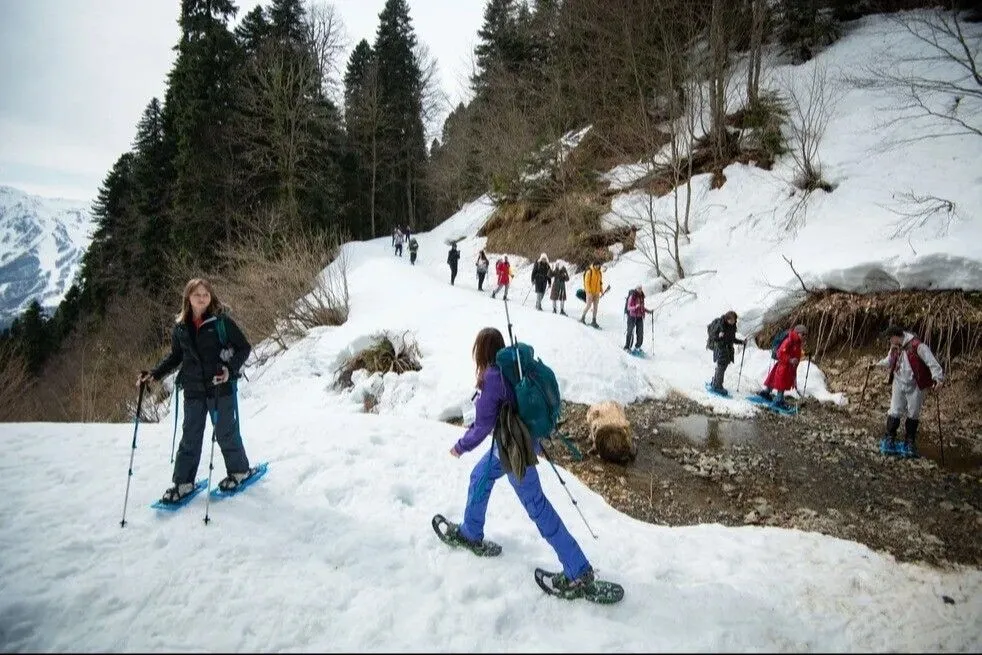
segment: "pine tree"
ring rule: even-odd
[[[139,255],[137,261],[138,276],[142,287],[152,292],[160,291],[167,276],[166,263],[171,247],[171,226],[167,198],[174,177],[167,145],[165,141],[163,109],[159,100],[154,97],[146,108],[138,124],[134,147],[133,176],[136,211],[140,218]]]
[[[472,78],[472,86],[477,94],[488,91],[492,76],[505,72],[514,72],[517,52],[519,45],[515,12],[515,0],[489,0],[485,7],[483,23],[478,33],[481,42],[475,47],[477,71]]]
[[[9,334],[19,353],[24,357],[29,371],[35,375],[39,373],[50,352],[50,341],[47,328],[47,320],[39,303],[36,299],[31,302],[26,310],[12,323]]]
[[[302,0],[272,0],[268,12],[272,35],[278,40],[290,42],[294,44],[302,44],[306,43],[305,10]]]
[[[176,150],[174,162],[175,171],[173,230],[175,249],[200,261],[212,260],[218,244],[231,238],[234,213],[232,189],[228,185],[227,159],[224,147],[233,98],[232,83],[240,52],[228,25],[236,10],[231,0],[182,0],[180,20],[181,38],[177,48],[177,60],[170,74],[165,106],[170,111]]]
[[[376,221],[376,203],[378,196],[378,174],[383,153],[380,150],[382,112],[377,63],[373,50],[365,39],[357,44],[349,58],[344,79],[345,91],[345,127],[348,139],[348,157],[350,164],[346,169],[346,194],[348,198],[348,227],[355,238],[374,238],[380,234]]]
[[[236,27],[234,32],[236,40],[244,52],[248,54],[255,54],[270,35],[272,31],[272,27],[262,6],[258,5],[244,16],[240,24]]]
[[[126,153],[118,158],[99,190],[92,211],[97,226],[88,249],[83,257],[79,275],[84,306],[91,311],[102,313],[111,297],[119,292],[124,291],[135,276],[135,251],[139,239],[133,178],[134,158],[133,153]]]
[[[381,172],[379,188],[379,212],[384,225],[378,226],[382,233],[390,231],[394,225],[408,225],[414,228],[428,224],[424,186],[426,162],[426,147],[422,116],[422,74],[415,54],[416,38],[412,25],[406,0],[387,0],[381,15],[374,48],[378,69],[378,80],[382,111],[381,134],[382,152],[386,153],[386,165]]]

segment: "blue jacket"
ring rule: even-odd
[[[483,378],[483,388],[475,404],[475,421],[458,441],[455,446],[456,450],[460,453],[468,452],[480,445],[487,436],[493,432],[497,419],[498,413],[505,402],[516,403],[515,393],[509,384],[504,378],[498,366],[491,366],[485,372]]]

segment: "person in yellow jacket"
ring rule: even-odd
[[[599,262],[594,261],[590,267],[585,271],[583,280],[586,297],[586,304],[580,322],[585,324],[585,318],[588,311],[592,308],[592,321],[590,325],[596,328],[600,328],[596,320],[598,308],[599,300],[602,294],[603,284],[602,273]]]

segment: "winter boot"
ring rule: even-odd
[[[763,389],[757,392],[757,394],[760,397],[769,402],[773,401],[772,392],[768,389]]]
[[[172,487],[166,490],[162,497],[160,502],[164,504],[175,504],[180,502],[185,497],[193,491],[195,485],[192,483],[182,483],[180,484],[176,484]]]
[[[241,483],[255,474],[257,469],[253,468],[248,471],[244,472],[230,474],[225,478],[219,482],[218,486],[221,491],[228,492],[235,490]]]
[[[916,437],[919,425],[919,420],[907,418],[905,422],[905,440],[901,454],[904,458],[918,458],[919,454],[916,444]]]
[[[896,439],[898,430],[900,425],[900,417],[887,416],[886,433],[880,442],[880,453],[886,455],[895,455],[899,454],[898,448],[898,444]]]
[[[555,575],[552,580],[553,587],[559,592],[560,596],[564,598],[577,598],[583,595],[594,584],[595,576],[592,567],[588,567],[585,571],[576,578],[571,580],[562,573]]]

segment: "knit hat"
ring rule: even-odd
[[[540,261],[544,261],[548,262],[548,258],[546,253],[541,253],[539,259]]]
[[[807,334],[807,327],[803,324],[799,324],[794,327],[794,331],[800,334]]]

